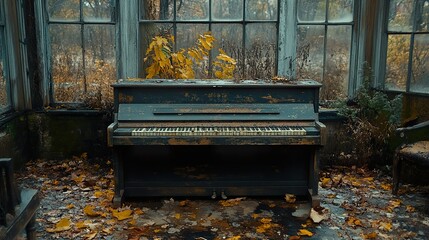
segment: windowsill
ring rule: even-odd
[[[38,113],[45,113],[48,115],[75,115],[88,116],[92,116],[103,115],[107,113],[107,111],[103,110],[82,109],[81,109],[44,109],[46,110],[38,111]]]

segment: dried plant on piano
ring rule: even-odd
[[[144,62],[150,62],[150,66],[146,68],[146,78],[152,78],[156,77],[170,79],[195,79],[195,74],[194,65],[201,65],[208,60],[210,52],[214,46],[215,39],[209,32],[200,35],[196,42],[196,46],[185,49],[174,50],[174,37],[172,36],[167,37],[161,36],[154,37],[147,50]],[[236,60],[227,55],[222,49],[219,49],[219,54],[213,64],[213,72],[216,78],[225,79],[229,79],[233,78],[233,74],[236,66]],[[208,71],[205,71],[206,76],[210,75]]]

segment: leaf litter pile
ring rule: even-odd
[[[38,160],[28,163],[26,167],[17,174],[19,186],[40,189],[41,205],[37,213],[37,239],[199,239],[227,239],[231,240],[242,239],[427,239],[429,235],[429,192],[428,187],[402,186],[398,197],[391,194],[391,177],[381,171],[352,167],[331,167],[320,172],[319,192],[322,205],[314,210],[307,200],[287,193],[282,197],[250,198],[243,197],[223,200],[170,198],[170,199],[151,198],[126,201],[121,208],[113,208],[111,201],[113,196],[114,178],[112,164],[106,159],[88,159],[85,153],[80,156],[61,160]]]

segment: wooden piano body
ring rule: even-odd
[[[115,175],[115,196],[113,200],[115,206],[120,206],[124,197],[165,196],[206,196],[214,198],[236,196],[285,196],[283,194],[310,195],[313,205],[318,205],[318,172],[319,150],[323,146],[325,131],[324,125],[318,121],[318,104],[320,83],[310,80],[306,80],[286,83],[277,83],[262,81],[244,81],[238,82],[223,80],[145,80],[139,81],[120,81],[114,85],[114,121],[108,128],[108,144],[113,150],[113,159]]]

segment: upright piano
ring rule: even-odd
[[[115,194],[113,202],[116,207],[121,205],[125,197],[146,197],[150,196],[169,197],[201,197],[222,198],[242,196],[282,196],[289,194],[308,196],[314,206],[318,205],[318,170],[319,152],[325,141],[325,126],[318,120],[320,83],[312,80],[281,82],[258,80],[243,80],[239,82],[226,80],[195,80],[135,79],[133,80],[121,80],[112,85],[114,92],[114,122],[108,126],[108,145],[112,148],[115,179]]]

